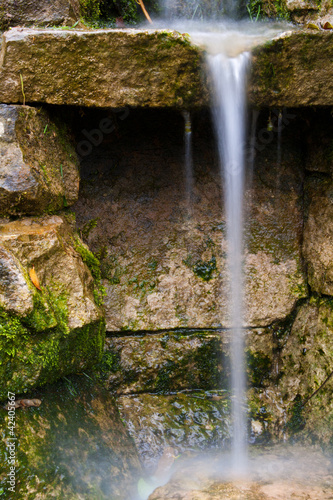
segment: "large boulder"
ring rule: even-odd
[[[53,26],[63,24],[73,24],[79,12],[79,4],[78,0],[40,0],[36,1],[32,0],[0,0],[0,29],[8,29],[9,26],[28,26],[32,25],[41,26],[49,25]]]
[[[21,392],[33,387],[56,379],[63,375],[76,371],[80,371],[98,362],[102,354],[105,329],[102,311],[96,301],[99,291],[86,264],[88,260],[89,252],[79,239],[75,238],[69,226],[62,217],[53,216],[39,219],[25,219],[0,225],[0,301],[1,383],[0,398],[4,398],[8,391]]]
[[[39,214],[56,210],[73,204],[78,197],[79,183],[78,163],[76,154],[67,137],[66,131],[55,124],[44,110],[25,106],[2,105],[0,107],[0,215]]]

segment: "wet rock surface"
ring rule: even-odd
[[[25,106],[14,106],[0,105],[0,216],[11,215],[27,215],[53,211],[71,205],[78,199],[79,181],[78,164],[76,154],[67,137],[68,132],[59,129],[44,110]]]
[[[93,277],[77,249],[80,242],[76,239],[70,227],[61,216],[47,216],[39,219],[24,219],[0,225],[1,272],[0,298],[1,346],[1,376],[2,380],[1,397],[6,394],[7,390],[22,391],[39,384],[54,380],[65,374],[90,366],[98,361],[102,353],[104,337],[104,322],[102,310],[95,302]],[[39,283],[33,283],[30,276],[33,269]]]
[[[230,437],[230,409],[225,393],[221,391],[209,392],[195,391],[187,393],[181,393],[170,395],[161,395],[143,394],[123,396],[116,398],[120,413],[127,426],[129,433],[134,440],[143,465],[150,473],[154,473],[165,448],[172,447],[175,451],[176,456],[180,455],[187,451],[221,449],[225,447]]]
[[[333,32],[315,32],[304,31],[299,33],[288,32],[283,36],[253,50],[253,61],[250,86],[250,101],[258,105],[269,106],[285,106],[290,107],[294,106],[331,105],[333,101],[333,68],[331,63],[332,57],[332,46]],[[317,57],[320,49],[321,57]]]
[[[9,467],[7,460],[2,460],[0,466],[0,491],[4,498],[12,498],[25,500],[59,498],[73,499],[92,498],[126,500],[133,498],[141,468],[135,448],[120,419],[114,399],[95,382],[82,375],[68,378],[64,381],[37,391],[28,393],[30,397],[39,398],[41,404],[37,407],[24,408],[15,410],[16,464],[16,479],[15,496],[10,496],[7,483]],[[4,457],[10,435],[5,432],[9,423],[7,410],[0,408],[1,419],[6,423],[0,442],[1,453]]]
[[[193,207],[190,216],[186,200],[183,131],[184,123],[181,116],[165,112],[161,115],[153,112],[132,112],[122,121],[118,119],[116,131],[104,136],[104,142],[90,154],[82,158],[80,199],[74,208],[79,228],[89,246],[100,258],[104,286],[107,291],[105,302],[107,331],[129,331],[181,328],[200,328],[228,326],[227,302],[228,282],[226,267],[226,248],[225,223],[221,202],[221,186],[210,121],[205,114],[193,115],[194,177]],[[299,299],[307,295],[301,259],[302,208],[301,173],[298,160],[300,152],[297,140],[277,166],[276,137],[272,134],[272,147],[259,146],[253,190],[247,192],[247,207],[251,206],[251,199],[257,201],[248,210],[249,220],[246,230],[248,241],[245,272],[248,278],[246,287],[247,313],[246,324],[255,327],[269,324],[288,315]],[[289,138],[295,135],[292,124],[286,130]],[[267,127],[263,113],[263,121],[258,127],[258,133]],[[85,136],[79,130],[77,140],[81,146]],[[97,126],[106,115],[99,114],[95,119]]]

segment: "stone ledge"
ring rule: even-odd
[[[203,77],[204,53],[200,48],[191,45],[186,35],[166,30],[111,29],[105,30],[21,29],[16,27],[3,35],[2,49],[0,61],[0,103],[23,103],[23,94],[27,103],[43,103],[97,107],[168,107],[189,108],[205,106],[209,103],[207,83]],[[287,33],[253,50],[253,60],[250,80],[249,97],[251,104],[262,106],[284,106],[333,105],[333,32],[300,31]]]
[[[146,106],[157,107],[183,107],[202,104],[202,95],[204,91],[201,84],[200,68],[201,51],[190,44],[187,38],[179,33],[162,30],[105,30],[83,31],[47,29],[18,29],[4,33],[0,63],[0,102],[9,103],[23,103],[23,92],[26,102],[74,105],[98,107]]]

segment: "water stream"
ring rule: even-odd
[[[228,246],[227,257],[230,284],[228,289],[229,318],[231,330],[231,361],[232,414],[233,426],[232,449],[232,464],[234,473],[238,475],[246,470],[247,454],[245,399],[246,382],[245,377],[243,319],[244,314],[243,297],[243,275],[242,271],[243,249],[243,207],[245,170],[244,155],[245,133],[246,76],[250,58],[248,51],[230,59],[223,54],[207,56],[213,84],[213,111],[224,191],[227,235]]]

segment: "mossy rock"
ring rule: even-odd
[[[53,213],[58,210],[72,205],[78,199],[79,181],[78,159],[74,148],[68,138],[68,130],[64,124],[54,122],[44,109],[25,106],[14,106],[0,105],[0,122],[1,126],[0,143],[1,156],[0,169],[0,216],[12,215],[12,216],[48,213]]]
[[[105,324],[100,302],[100,283],[94,281],[88,268],[74,247],[80,241],[71,231],[70,226],[60,217],[54,216],[37,219],[23,219],[19,221],[0,225],[0,251],[1,268],[0,305],[1,381],[0,398],[5,398],[8,391],[23,392],[31,388],[57,379],[64,375],[82,370],[97,363],[102,356],[105,333]]]
[[[76,500],[83,498],[126,500],[134,496],[137,481],[142,472],[135,447],[120,419],[119,413],[113,398],[85,373],[78,376],[67,377],[57,383],[38,390],[31,391],[24,397],[37,398],[41,401],[40,407],[17,408],[15,412],[15,425],[14,432],[16,439],[16,482],[13,495],[8,489],[8,475],[10,462],[5,440],[1,440],[0,447],[1,456],[7,456],[8,460],[2,460],[0,467],[0,495],[5,498],[14,498],[18,500],[61,498]],[[0,407],[0,414],[8,431],[11,426],[8,411]],[[20,397],[16,393],[16,401]]]

